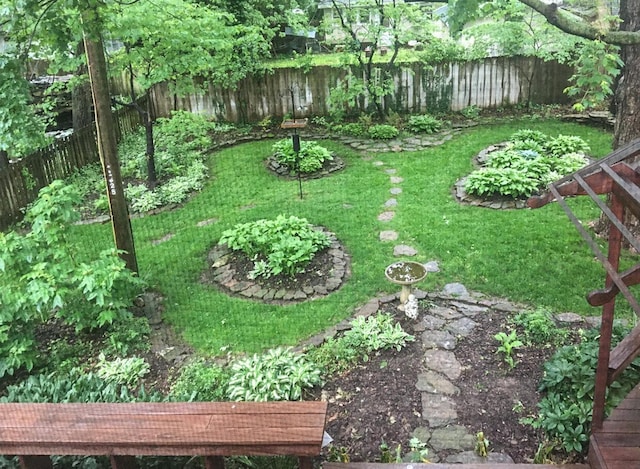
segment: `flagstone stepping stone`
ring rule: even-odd
[[[427,392],[421,394],[422,408],[422,418],[428,422],[430,428],[436,428],[453,424],[457,419],[457,413],[455,409],[455,404],[449,397],[439,394],[425,393]]]
[[[391,169],[386,169],[385,171],[386,173],[392,175],[390,174],[394,174],[398,171],[396,169],[390,168]]]
[[[386,222],[390,221],[394,218],[395,214],[395,212],[391,211],[386,211],[378,215],[377,219],[380,221]]]
[[[394,184],[399,184],[403,182],[405,180],[401,177],[393,176],[390,179],[391,183]]]
[[[414,248],[410,246],[406,245],[398,245],[394,247],[394,251],[393,254],[395,257],[406,256],[414,256],[417,254],[417,250]]]
[[[153,245],[158,245],[168,241],[174,237],[176,235],[173,233],[168,233],[168,234],[156,240],[154,240],[150,243]]]
[[[430,309],[430,313],[443,319],[447,320],[458,319],[464,317],[459,312],[452,308],[438,306]]]
[[[436,394],[455,395],[459,394],[459,389],[441,374],[430,371],[424,371],[418,375],[418,380],[415,388],[422,392],[427,392]]]
[[[469,295],[468,291],[462,284],[458,283],[451,283],[446,285],[445,285],[442,291],[443,294],[451,296],[464,297],[468,297]]]
[[[440,329],[446,322],[444,319],[437,317],[431,316],[427,316],[423,318],[422,323],[424,325],[425,329],[432,330],[436,329]]]
[[[451,380],[455,380],[460,377],[462,370],[461,364],[456,358],[454,353],[450,351],[432,349],[425,352],[425,366],[429,369],[443,374]]]
[[[396,187],[394,187],[390,189],[390,193],[393,195],[397,195],[401,193],[402,193],[402,188]]]
[[[437,261],[430,261],[426,263],[425,262],[424,266],[427,272],[431,273],[438,272],[440,271],[439,266]]]
[[[211,219],[203,220],[197,223],[197,227],[203,227],[212,224],[217,223],[218,219],[216,218],[209,218]]]
[[[452,425],[448,427],[435,429],[432,433],[429,443],[432,448],[437,451],[448,450],[458,451],[471,450],[475,447],[476,439],[475,435],[470,434],[464,426],[458,425]]]
[[[397,206],[398,204],[397,199],[393,198],[390,198],[392,199],[388,199],[385,203],[385,206],[388,207]]]
[[[471,333],[474,328],[479,324],[466,317],[458,320],[454,321],[447,325],[447,330],[457,337],[465,337]]]
[[[388,230],[380,232],[380,241],[393,241],[397,240],[398,236],[398,233],[394,231],[390,230]]]
[[[456,343],[456,339],[451,333],[447,331],[431,330],[426,330],[422,335],[422,343],[425,348],[434,348],[447,350],[451,350],[455,349]]]

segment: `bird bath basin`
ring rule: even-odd
[[[388,266],[385,270],[385,277],[391,282],[402,286],[400,297],[400,303],[405,305],[411,292],[412,285],[424,279],[427,274],[427,270],[423,264],[413,261],[399,261]]]

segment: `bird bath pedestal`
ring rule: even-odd
[[[427,270],[423,264],[413,261],[399,261],[388,266],[385,270],[385,276],[390,282],[403,286],[400,295],[400,302],[403,306],[407,301],[412,289],[412,285],[424,279],[427,274]]]

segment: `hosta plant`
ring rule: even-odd
[[[434,133],[439,131],[442,125],[441,121],[435,117],[428,114],[423,115],[416,115],[410,116],[407,127],[410,131],[417,133]]]
[[[385,124],[380,124],[376,125],[372,125],[368,130],[367,133],[370,138],[375,139],[392,139],[398,136],[399,132],[397,128],[393,126]]]
[[[483,197],[504,196],[516,198],[526,198],[539,191],[548,184],[583,167],[588,161],[585,154],[589,147],[580,137],[560,135],[554,139],[540,132],[525,129],[514,133],[505,148],[492,152],[487,159],[485,167],[471,173],[464,186],[467,193]]]
[[[231,376],[228,386],[228,396],[230,400],[239,401],[267,401],[302,400],[304,391],[309,390],[315,386],[321,384],[321,370],[317,365],[306,359],[305,355],[295,353],[290,349],[276,348],[262,355],[255,354],[251,357],[238,359],[231,364]]]
[[[303,271],[305,266],[311,261],[317,252],[329,246],[331,242],[327,234],[313,228],[307,220],[293,216],[287,217],[280,215],[274,220],[263,219],[253,222],[237,225],[232,229],[224,231],[218,244],[225,244],[232,250],[242,252],[254,261],[254,268],[251,274],[254,278],[261,276],[268,278],[272,276],[282,274],[288,276],[293,276]]]
[[[291,139],[283,139],[276,142],[273,146],[274,154],[279,163],[286,165],[291,170],[295,170],[299,169],[301,173],[311,173],[317,171],[323,167],[325,161],[333,159],[330,151],[314,141],[300,141],[300,150],[297,155],[293,147],[293,143]]]
[[[368,317],[358,317],[351,322],[351,329],[347,330],[341,337],[328,339],[324,344],[310,351],[313,360],[320,365],[326,374],[344,371],[361,359],[366,361],[372,352],[394,348],[400,350],[410,342],[415,341],[415,337],[405,332],[399,323],[395,322],[392,316],[386,313]]]

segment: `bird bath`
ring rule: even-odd
[[[400,295],[400,302],[403,306],[407,301],[410,294],[412,285],[424,279],[427,274],[427,270],[423,264],[413,261],[399,261],[388,266],[385,270],[385,276],[390,282],[403,286]]]

